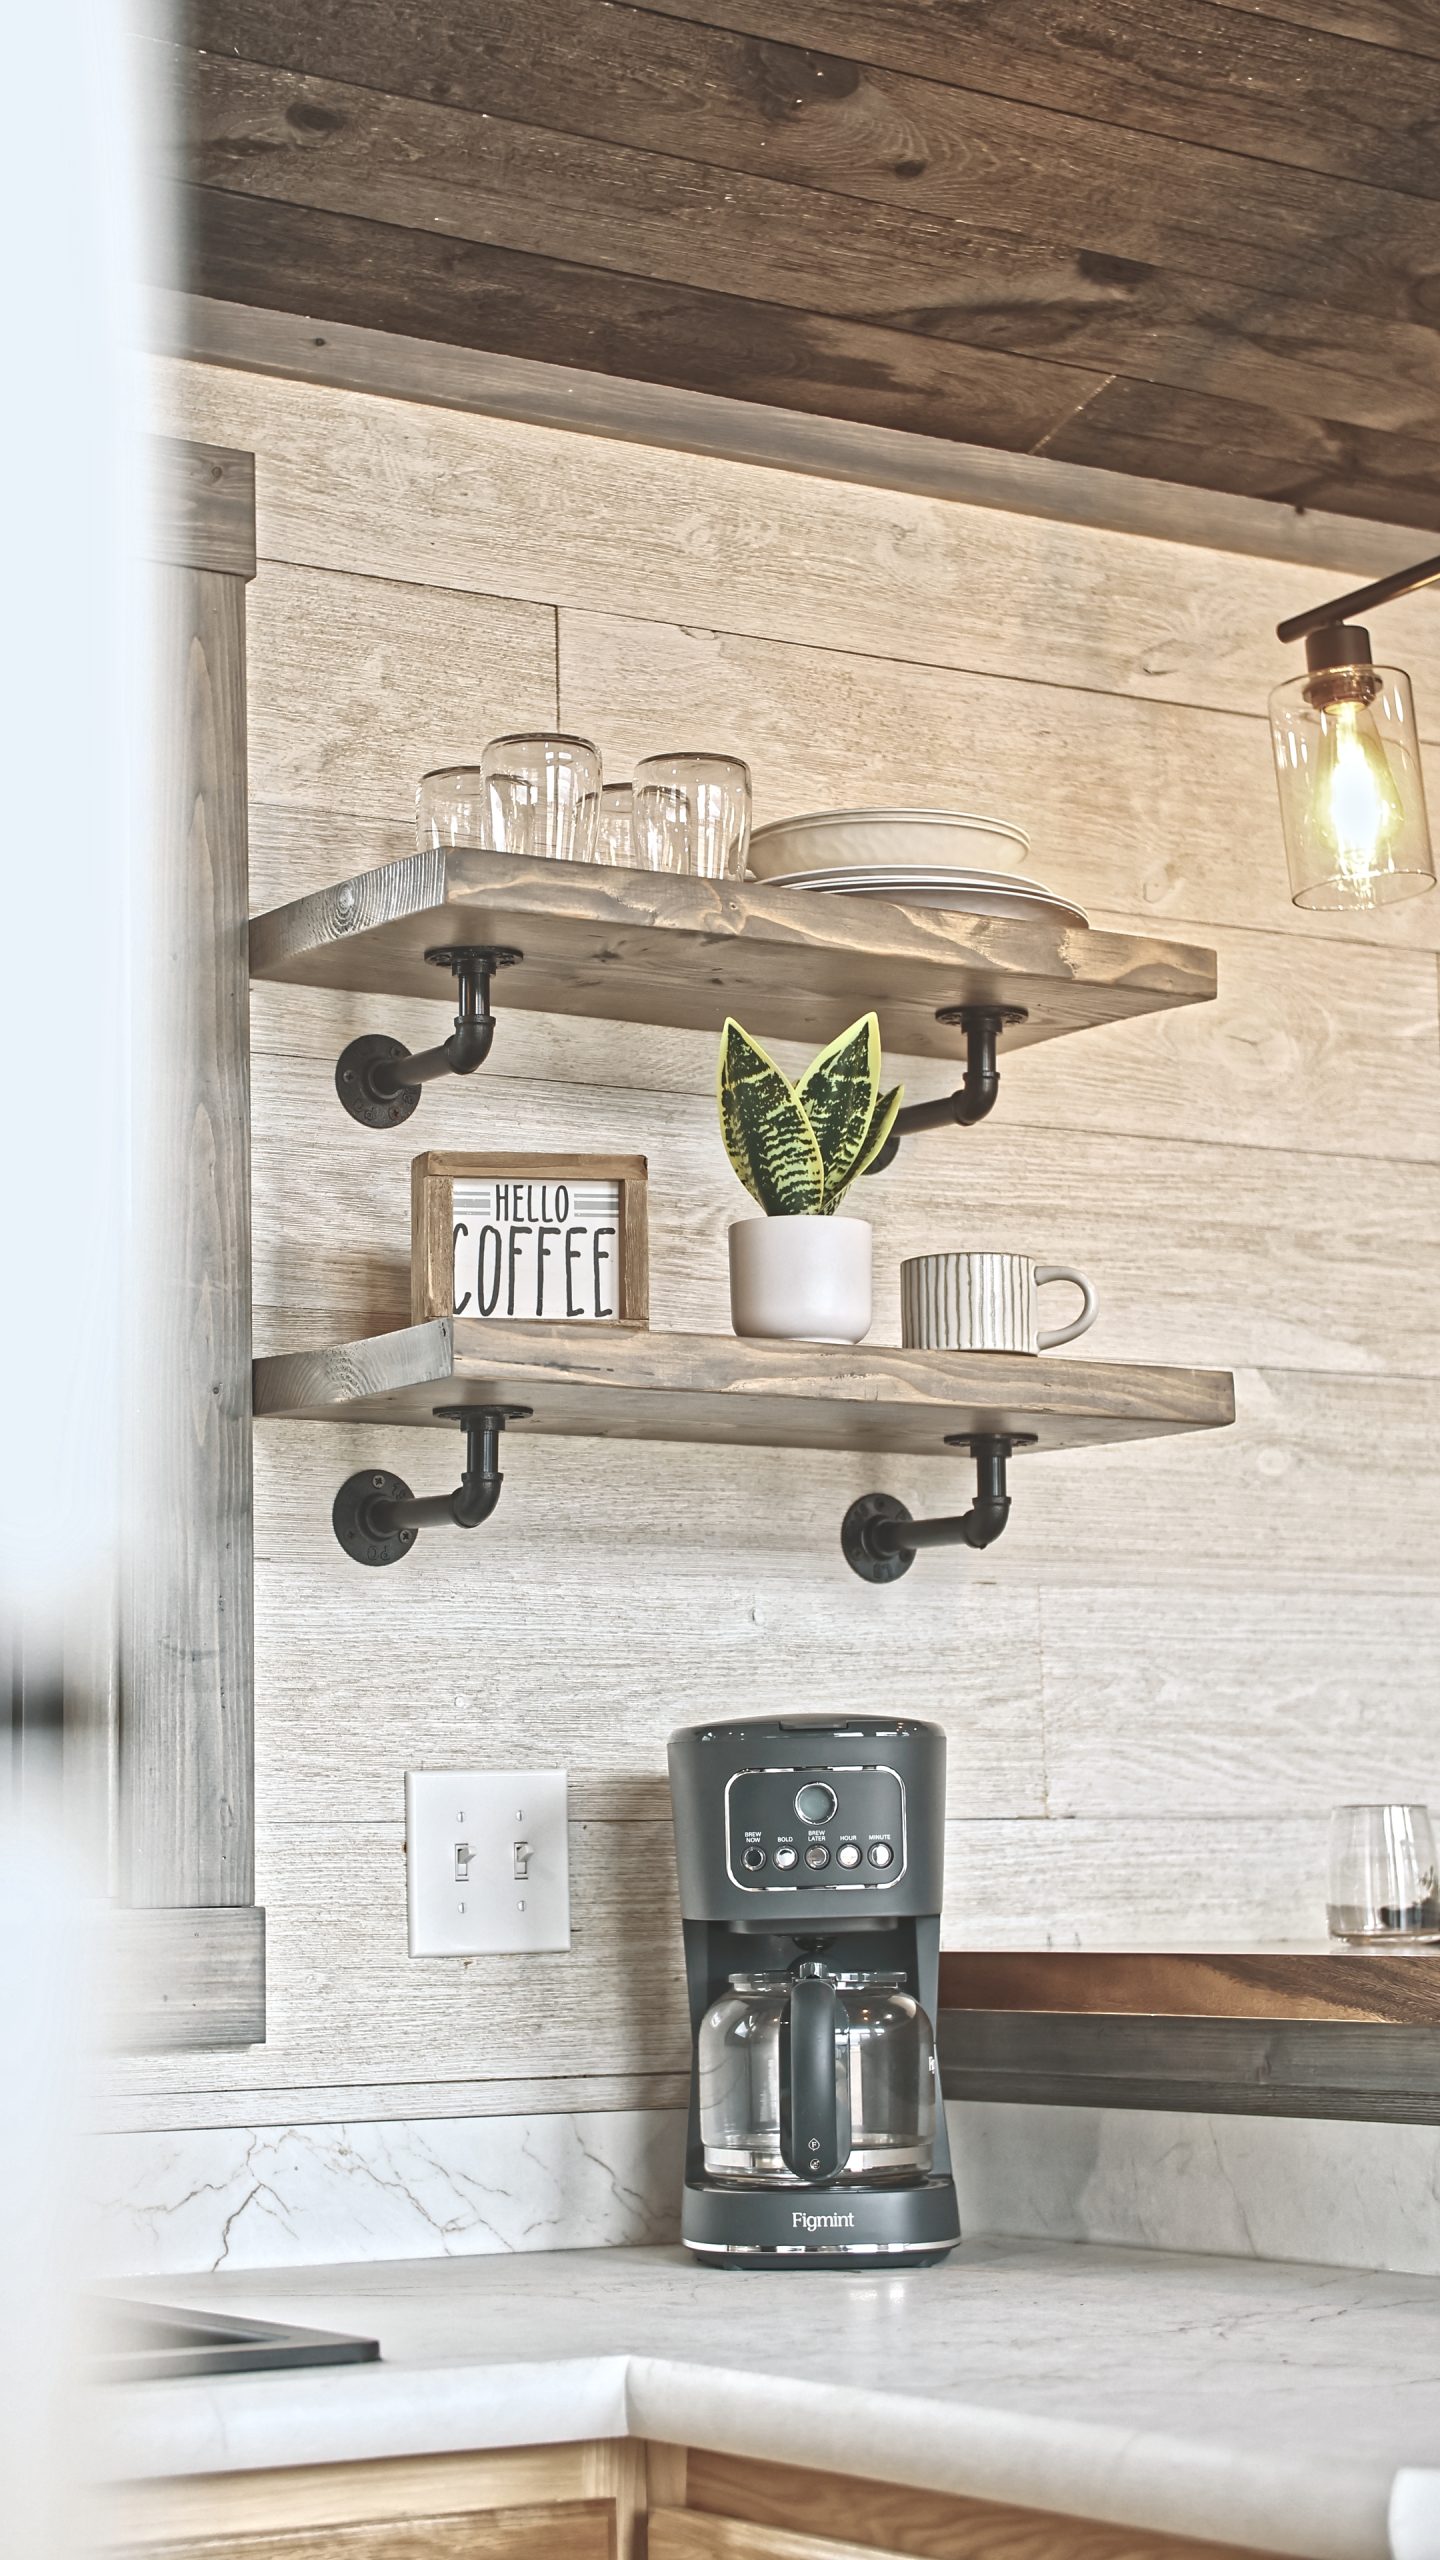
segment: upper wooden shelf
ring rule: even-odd
[[[1440,1946],[1391,1944],[1364,1948],[1322,1941],[1311,1945],[1254,1949],[1180,1949],[1145,1951],[1062,1949],[1005,1949],[946,1952],[941,1956],[940,2005],[944,2010],[1228,2019],[1314,2020],[1440,2024]]]
[[[1042,1449],[1101,1444],[1223,1426],[1234,1420],[1232,1379],[1225,1373],[991,1354],[951,1354],[883,1346],[840,1347],[764,1342],[606,1325],[444,1318],[344,1345],[262,1358],[255,1363],[255,1409],[258,1416],[319,1421],[425,1425],[443,1404],[524,1403],[534,1419],[518,1427],[552,1434],[948,1456],[944,1439],[959,1432],[1032,1432]]]
[[[894,1051],[951,1059],[964,1055],[964,1031],[935,1021],[940,1008],[985,1001],[1025,1007],[1030,1019],[1003,1035],[1008,1048],[1146,1013],[1214,998],[1217,965],[1210,951],[1159,939],[909,909],[883,902],[474,852],[430,852],[392,861],[252,921],[251,970],[258,979],[453,1001],[453,979],[424,958],[428,949],[465,942],[518,947],[524,959],[495,982],[498,1005],[716,1032],[730,1011],[767,1036],[826,1039],[858,1010],[877,1008],[885,1041]]]

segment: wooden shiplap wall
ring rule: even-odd
[[[419,1490],[448,1482],[449,1439],[283,1425],[257,1434],[257,1890],[270,1912],[270,2040],[249,2053],[117,2065],[113,2120],[171,2126],[672,2102],[686,2053],[662,1757],[670,1726],[714,1712],[872,1706],[940,1717],[950,1733],[950,1944],[1298,1937],[1323,1926],[1324,1812],[1342,1796],[1440,1795],[1440,1315],[1434,1285],[1440,1225],[1439,895],[1377,920],[1301,918],[1289,907],[1263,720],[1276,617],[1330,591],[1325,572],[220,369],[158,367],[161,424],[257,454],[260,572],[250,592],[252,887],[268,906],[406,847],[415,777],[508,727],[559,720],[599,739],[614,772],[666,743],[732,746],[754,765],[758,816],[862,800],[982,807],[1033,829],[1035,873],[1116,926],[1162,924],[1220,950],[1221,1002],[1027,1052],[983,1129],[916,1143],[865,1199],[877,1229],[878,1337],[898,1338],[898,1258],[966,1240],[1084,1264],[1103,1302],[1087,1352],[1234,1367],[1241,1418],[1232,1434],[1020,1464],[1012,1526],[986,1558],[926,1558],[897,1590],[870,1590],[841,1565],[837,1524],[874,1461],[514,1439],[501,1511],[474,1537],[432,1535],[392,1574],[360,1573],[329,1531],[334,1486],[357,1463],[400,1464]],[[654,1323],[725,1329],[724,1227],[745,1206],[717,1146],[707,1038],[506,1013],[490,1066],[391,1135],[360,1132],[334,1102],[333,1059],[357,1029],[433,1039],[436,1009],[259,986],[254,1001],[256,1348],[295,1347],[407,1320],[409,1156],[423,1145],[624,1148],[650,1157]],[[405,1956],[402,1798],[407,1767],[565,1764],[576,1818],[571,1954],[418,1965]],[[1389,611],[1384,631],[1440,740],[1440,602]],[[918,1510],[964,1496],[963,1472],[938,1461],[880,1472]]]

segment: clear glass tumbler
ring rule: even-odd
[[[1337,1807],[1331,1815],[1328,1918],[1330,1935],[1353,1942],[1400,1937],[1429,1940],[1440,1939],[1440,1897],[1435,1840],[1428,1808],[1422,1804],[1350,1804]]]
[[[746,871],[750,833],[751,791],[749,766],[735,758],[706,752],[653,756],[636,766],[634,778],[634,857],[639,867],[715,879],[742,879]]]
[[[485,779],[478,766],[434,769],[423,776],[416,790],[416,837],[419,850],[483,850],[489,841],[485,832]]]
[[[601,791],[594,854],[595,864],[607,867],[635,867],[638,859],[633,838],[633,788],[630,783],[605,785]]]
[[[505,736],[487,744],[480,762],[485,786],[484,840],[488,848],[506,853],[564,861],[586,862],[593,860],[601,790],[601,759],[597,747],[587,739],[556,733]]]

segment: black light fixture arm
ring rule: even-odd
[[[961,1544],[980,1551],[995,1543],[1007,1525],[1011,1506],[1007,1477],[1007,1460],[1016,1449],[1034,1445],[1035,1435],[1022,1433],[953,1435],[945,1444],[967,1448],[976,1460],[976,1496],[969,1512],[917,1522],[898,1499],[884,1494],[866,1494],[849,1507],[842,1525],[841,1542],[846,1561],[857,1575],[873,1583],[890,1583],[908,1571],[918,1551],[926,1548]]]
[[[370,1565],[390,1565],[409,1550],[419,1529],[443,1525],[473,1530],[490,1517],[499,1500],[504,1479],[498,1463],[499,1434],[508,1422],[528,1419],[531,1409],[515,1406],[436,1407],[435,1420],[458,1422],[466,1435],[466,1459],[460,1483],[452,1492],[417,1498],[402,1480],[385,1470],[364,1470],[352,1476],[338,1489],[331,1520],[338,1541],[353,1560]]]
[[[943,1009],[936,1014],[938,1023],[959,1025],[964,1029],[966,1045],[965,1071],[960,1087],[948,1096],[900,1108],[885,1146],[866,1169],[868,1174],[877,1174],[892,1164],[904,1137],[953,1125],[969,1127],[984,1119],[994,1107],[999,1091],[998,1041],[1003,1028],[1025,1022],[1029,1015],[1023,1007],[971,1003]]]
[[[1283,642],[1295,641],[1354,622],[1356,618],[1440,579],[1440,554],[1407,569],[1401,570],[1278,623],[1275,635]]]
[[[396,1126],[414,1113],[423,1084],[447,1075],[466,1076],[475,1072],[489,1056],[496,1027],[490,999],[491,978],[498,969],[518,962],[524,955],[514,949],[483,944],[437,947],[426,952],[427,963],[452,970],[457,986],[458,1005],[451,1037],[427,1050],[412,1054],[399,1042],[383,1035],[360,1035],[343,1050],[334,1073],[338,1096],[351,1116],[363,1125],[374,1127]]]

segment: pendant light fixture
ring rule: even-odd
[[[1293,904],[1306,909],[1372,909],[1432,889],[1437,878],[1429,833],[1412,692],[1403,671],[1374,664],[1368,632],[1354,617],[1440,578],[1440,556],[1279,623],[1277,638],[1306,641],[1306,672],[1277,687],[1270,697],[1270,717]]]

